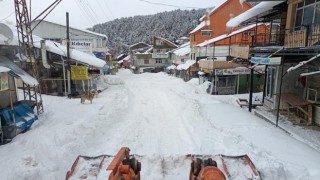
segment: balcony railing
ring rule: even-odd
[[[168,54],[162,53],[152,53],[152,58],[156,59],[157,58],[168,58]]]
[[[285,46],[288,47],[306,47],[311,46],[318,45],[320,38],[320,25],[316,25],[312,24],[314,25],[302,26],[294,29],[296,29],[295,31],[286,33],[285,42]]]

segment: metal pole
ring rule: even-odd
[[[253,76],[254,68],[251,68],[250,75],[250,87],[249,102],[249,112],[253,111],[252,110],[252,101],[253,87]]]
[[[71,69],[70,64],[70,44],[69,29],[69,14],[70,13],[66,12],[66,23],[67,27],[66,25],[67,41],[67,70],[68,86],[68,94],[71,94],[71,87],[70,72]]]
[[[266,92],[266,88],[267,78],[267,70],[268,66],[266,64],[264,75],[265,75],[263,89],[263,96],[262,99],[263,97],[262,102],[263,104],[264,102]]]
[[[282,66],[281,75],[280,84],[278,96],[277,113],[276,123],[276,127],[278,127],[279,113],[280,108],[279,105],[280,107],[280,102],[282,90],[282,85],[284,74],[283,76],[284,66],[284,60],[282,57]]]
[[[63,75],[63,79],[65,92],[65,96],[67,96],[67,85],[66,80],[65,67],[64,59],[62,58],[61,57],[62,61]]]
[[[240,75],[238,75],[237,80],[237,94],[239,94],[239,87]]]

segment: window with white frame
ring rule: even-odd
[[[162,64],[162,59],[156,59],[156,64]]]
[[[295,26],[294,26],[296,31],[297,30],[301,29],[301,27],[314,24],[315,25],[320,25],[320,0],[306,0],[298,4],[297,9],[296,8]]]
[[[267,71],[267,75],[266,90],[266,97],[270,98],[270,100],[273,96],[273,92],[275,84],[275,79],[276,71],[275,67],[268,67]]]
[[[211,36],[211,32],[213,31],[210,30],[202,30],[201,32],[201,36],[209,36],[210,37]]]
[[[162,46],[163,45],[163,41],[158,39],[156,41],[156,46]]]

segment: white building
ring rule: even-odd
[[[77,29],[77,28],[70,27],[69,29],[70,47],[89,54],[93,54],[97,57],[105,60],[107,49],[106,45],[107,43],[107,36],[105,35],[86,30]],[[64,44],[66,44],[66,39],[67,35],[66,33],[67,29],[65,25],[63,25],[51,22],[38,20],[33,22],[31,26],[36,28],[33,31],[33,35],[36,35],[46,40],[50,40]]]

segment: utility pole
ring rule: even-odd
[[[68,84],[68,94],[71,94],[71,86],[70,73],[71,69],[70,62],[70,44],[69,29],[69,14],[70,13],[66,12],[66,28],[67,40],[66,38],[67,44],[67,76],[68,82],[67,80]]]
[[[252,103],[253,89],[253,76],[254,72],[253,74],[254,70],[254,67],[251,67],[250,74],[250,87],[249,102],[249,112],[253,111],[252,110]]]

